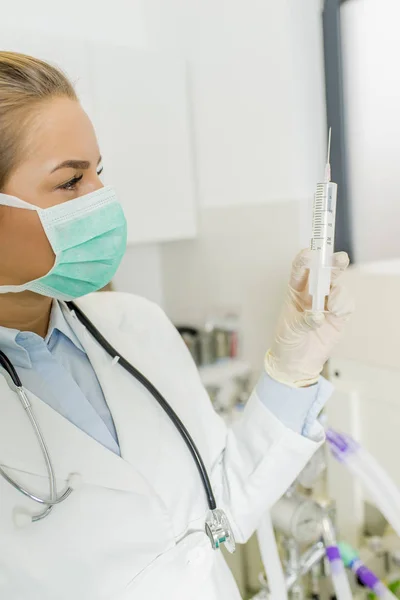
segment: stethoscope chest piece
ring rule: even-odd
[[[224,511],[217,508],[208,512],[205,524],[205,530],[211,542],[213,549],[217,550],[224,544],[229,553],[235,552],[236,546],[234,535],[228,519]]]

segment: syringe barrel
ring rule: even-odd
[[[317,185],[317,190],[314,198],[313,217],[312,230],[311,249],[319,252],[320,256],[319,263],[320,266],[331,266],[331,259],[334,248],[335,224],[336,214],[337,184],[332,182],[327,183],[321,183]]]
[[[325,307],[325,299],[328,295],[330,290],[332,261],[332,257],[334,250],[335,222],[336,216],[337,184],[332,182],[318,184],[314,200],[311,247],[314,252],[314,260],[310,271],[309,290],[313,300],[312,307],[312,311],[323,311]]]

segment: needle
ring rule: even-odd
[[[331,167],[330,163],[331,143],[331,133],[332,129],[330,128],[329,127],[328,144],[327,159],[326,163],[325,172],[325,183],[329,183],[331,180]]]

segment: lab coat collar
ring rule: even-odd
[[[135,408],[130,398],[135,390],[133,377],[127,373],[113,358],[109,356],[81,323],[73,312],[63,302],[62,309],[67,323],[82,343],[86,353],[95,370],[112,415],[117,434],[122,458],[130,455],[130,436],[127,431],[127,422],[136,420]],[[102,315],[94,315],[91,312],[89,316],[104,337],[112,344],[116,333],[115,326],[111,329],[109,320]],[[127,345],[123,331],[118,329],[118,340],[115,345],[118,352],[128,357],[132,348],[132,339],[128,338]],[[112,392],[115,387],[115,377],[118,381],[118,393]]]
[[[78,349],[84,352],[84,349],[78,338],[67,322],[60,304],[56,299],[53,302],[49,325],[48,332],[45,339],[46,343],[49,343],[54,332],[57,330],[70,340]]]
[[[67,322],[81,341],[89,359],[94,367],[105,396],[113,418],[118,438],[122,458],[130,462],[135,469],[140,469],[142,450],[141,443],[132,435],[128,424],[137,421],[138,405],[135,399],[144,397],[143,402],[157,403],[148,392],[144,390],[142,384],[138,382],[104,351],[80,322],[73,311],[64,304],[63,311]],[[143,351],[142,347],[134,342],[131,328],[128,336],[122,323],[118,323],[118,318],[111,319],[92,308],[87,312],[86,303],[82,302],[82,309],[110,344],[114,346],[117,351],[134,365],[143,375],[147,377],[158,387],[157,374],[154,369],[154,360],[151,354]],[[152,447],[146,446],[146,452],[149,462],[156,462],[159,449],[156,445]],[[151,423],[151,427],[156,428],[160,426],[162,411],[156,410],[154,418]],[[161,385],[159,390],[163,392]]]
[[[0,348],[7,356],[13,365],[17,367],[31,368],[32,364],[27,350],[23,346],[18,343],[17,338],[20,332],[18,330],[0,326]]]
[[[60,490],[67,482],[69,475],[76,472],[82,476],[84,483],[114,489],[129,491],[142,495],[154,495],[155,491],[129,460],[129,444],[124,444],[129,437],[129,420],[134,417],[124,411],[134,390],[131,376],[125,378],[119,369],[113,371],[112,361],[73,315],[65,305],[61,307],[67,323],[79,340],[88,356],[95,370],[114,418],[121,445],[122,458],[110,451],[74,425],[45,403],[28,391],[29,398],[49,449]],[[47,473],[40,449],[29,422],[14,390],[11,390],[5,377],[0,377],[0,414],[7,414],[7,419],[0,419],[0,455],[1,465],[14,470],[13,474],[18,480],[18,472],[29,473],[47,478]],[[15,444],[16,438],[24,442]]]
[[[137,440],[134,440],[128,423],[134,423],[137,418],[137,408],[132,398],[139,388],[140,392],[144,388],[114,360],[103,349],[78,319],[75,313],[69,309],[65,302],[60,305],[67,323],[83,345],[85,351],[95,371],[111,412],[116,430],[121,454],[120,461],[130,464],[135,473],[139,474],[137,465],[138,455]],[[99,330],[102,335],[112,344],[121,355],[132,361],[137,368],[145,375],[149,373],[152,357],[146,357],[142,350],[136,346],[132,338],[132,331],[127,336],[119,320],[109,319],[106,315],[98,313],[91,307],[88,317]],[[149,494],[156,494],[150,483],[142,476]],[[152,448],[146,447],[147,454],[158,452],[158,448]],[[86,314],[87,310],[85,305],[81,308]],[[149,397],[148,402],[155,400]],[[76,304],[80,306],[80,300]],[[158,425],[153,423],[154,428]]]

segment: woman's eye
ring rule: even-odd
[[[82,180],[83,176],[83,174],[74,177],[65,183],[59,186],[59,189],[63,189],[68,191],[72,191],[75,190],[77,184]]]
[[[97,170],[97,175],[100,176],[103,172],[104,168],[103,166],[101,167]]]

